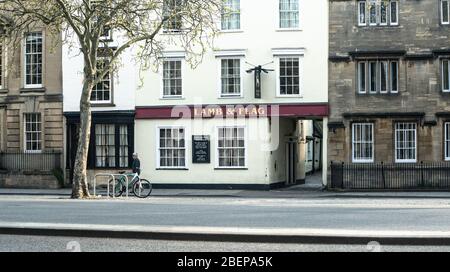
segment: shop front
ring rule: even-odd
[[[155,107],[137,107],[136,112],[136,127],[135,136],[136,150],[139,154],[143,168],[143,177],[149,179],[158,188],[225,189],[253,189],[262,190],[283,187],[304,182],[305,161],[301,152],[303,144],[307,146],[307,140],[302,138],[300,119],[326,118],[328,111],[328,104],[300,104],[278,105],[266,104],[264,105],[230,105]]]
[[[132,155],[134,151],[134,111],[112,111],[110,112],[96,112],[92,113],[92,119],[91,134],[88,155],[88,177],[90,181],[96,173],[111,173],[123,170],[130,170],[132,161]],[[78,143],[80,117],[79,112],[65,112],[66,126],[66,171],[70,181],[72,181],[73,175],[73,169]]]

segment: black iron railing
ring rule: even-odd
[[[450,189],[450,162],[421,162],[416,164],[403,164],[385,163],[363,164],[341,163],[331,163],[331,189],[378,189],[397,190],[420,189]]]
[[[61,160],[62,158],[62,152],[49,152],[35,153],[13,152],[8,152],[6,153],[0,153],[0,169],[8,171],[51,171],[57,168],[60,168],[62,164]]]

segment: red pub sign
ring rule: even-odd
[[[194,118],[199,118],[230,117],[234,117],[232,118],[238,117],[242,118],[255,117],[264,117],[268,115],[268,106],[264,105],[233,106],[217,106],[195,107],[193,108],[193,112]]]
[[[136,119],[168,119],[191,118],[248,118],[271,117],[321,117],[328,116],[328,104],[324,103],[317,104],[274,104],[240,105],[191,105],[169,106],[143,107],[136,107]]]

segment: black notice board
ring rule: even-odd
[[[192,136],[192,159],[194,164],[208,164],[211,162],[210,159],[210,138],[209,136],[199,135],[196,135]]]

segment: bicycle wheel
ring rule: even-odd
[[[111,179],[110,179],[108,183],[109,183],[109,189],[110,187],[109,196],[112,197],[113,197],[113,192],[114,190],[114,195],[115,197],[119,197],[124,193],[122,183],[118,178],[113,179],[115,180]]]
[[[144,179],[141,179],[135,183],[133,187],[133,192],[136,197],[141,198],[146,198],[151,194],[152,190],[152,185],[149,181]]]

